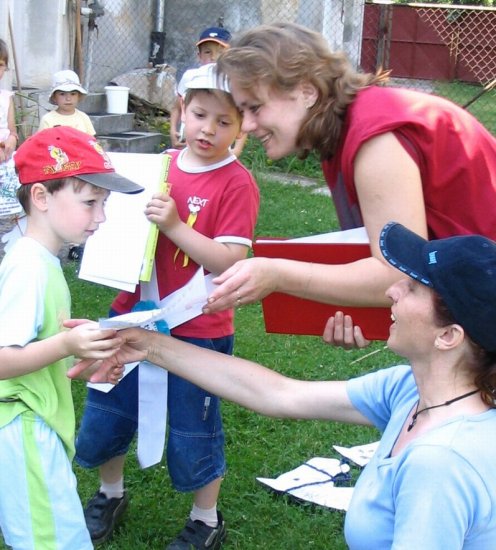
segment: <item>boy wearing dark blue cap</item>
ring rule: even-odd
[[[218,44],[223,48],[228,47],[231,39],[231,33],[226,29],[222,27],[210,27],[203,30],[196,45],[199,50],[200,55],[200,47],[202,44],[209,43],[209,47],[212,49],[214,44]]]

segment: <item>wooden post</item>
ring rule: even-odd
[[[24,102],[22,94],[22,89],[17,59],[13,29],[11,17],[9,9],[8,16],[8,24],[11,42],[12,50],[12,56],[13,58],[16,77],[17,88],[19,95],[19,102],[21,113],[21,122],[22,122],[24,115]],[[23,127],[21,123],[18,127],[19,141],[23,141],[25,137]]]
[[[75,18],[75,56],[74,63],[75,69],[82,83],[84,80],[84,68],[82,56],[82,44],[81,21],[81,0],[75,0],[75,7],[76,11]]]

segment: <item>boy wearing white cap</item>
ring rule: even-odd
[[[69,126],[93,136],[97,134],[88,115],[77,108],[78,104],[82,98],[88,93],[81,85],[78,75],[73,70],[62,70],[55,73],[53,77],[52,88],[49,100],[50,103],[57,106],[57,108],[45,114],[40,121],[39,130],[61,126]]]
[[[231,33],[226,29],[222,27],[208,27],[201,32],[196,44],[198,61],[200,66],[216,62],[221,53],[229,47],[229,43],[231,39]],[[196,74],[197,68],[187,69],[177,84],[176,90],[177,98],[176,103],[171,112],[170,117],[170,133],[171,147],[180,149],[185,147],[186,143],[184,139],[184,125],[181,121],[182,102],[188,87],[188,82],[191,77]],[[248,135],[241,132],[232,147],[232,151],[235,156],[239,158],[243,150]]]
[[[230,145],[240,132],[241,116],[223,79],[218,79],[214,63],[195,70],[188,82],[182,113],[185,129],[186,149],[169,151],[172,157],[168,179],[171,193],[159,193],[153,196],[145,211],[148,220],[157,225],[160,230],[155,257],[157,300],[161,300],[184,286],[202,265],[205,272],[218,273],[246,256],[251,246],[259,205],[259,190],[252,176],[230,150]],[[217,500],[225,471],[224,440],[219,398],[171,374],[168,378],[168,409],[167,466],[174,489],[193,493],[193,506],[185,527],[168,546],[167,550],[219,549],[226,536],[224,520],[217,508]],[[125,458],[138,426],[138,377],[142,373],[141,366],[132,371],[109,393],[89,390],[80,430],[76,440],[76,460],[83,468],[100,467],[100,487],[85,508],[87,524],[95,545],[107,541],[126,508],[128,500],[123,475]],[[198,346],[230,355],[233,351],[234,334],[233,309],[213,315],[201,315],[171,329],[172,336]],[[134,293],[121,292],[112,303],[112,311],[118,314],[128,313],[141,298],[143,286]]]

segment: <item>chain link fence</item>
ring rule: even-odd
[[[333,50],[344,49],[355,65],[367,71],[374,71],[379,65],[392,70],[392,85],[401,85],[447,96],[472,111],[496,134],[496,8],[484,8],[427,4],[410,5],[383,4],[361,0],[240,0],[234,3],[222,0],[70,0],[76,9],[80,6],[84,15],[76,19],[76,36],[80,35],[80,47],[76,49],[75,59],[85,85],[92,91],[100,91],[111,82],[130,86],[131,92],[168,111],[174,94],[175,82],[186,69],[196,64],[196,41],[202,29],[209,26],[225,26],[234,34],[259,24],[280,21],[294,21],[323,33]]]
[[[419,16],[440,38],[449,50],[449,56],[460,70],[456,75],[462,80],[466,80],[481,83],[492,81],[496,78],[496,9],[486,10],[480,8],[466,9],[455,8],[455,9],[421,7],[417,10]]]

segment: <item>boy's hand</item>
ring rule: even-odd
[[[66,355],[71,355],[83,359],[104,359],[112,356],[123,342],[115,329],[100,329],[97,322],[85,320],[69,320],[64,322],[64,326],[72,329],[63,333],[66,346]]]
[[[155,193],[145,208],[145,215],[150,222],[156,223],[162,233],[168,234],[166,233],[182,223],[178,213],[175,201],[168,193]]]
[[[81,360],[68,370],[67,375],[70,378],[78,378],[85,371],[89,369],[96,369],[95,375],[107,372],[112,372],[112,368],[116,374],[120,371],[114,369],[123,368],[124,364],[135,362],[141,362],[147,358],[147,350],[149,346],[149,341],[150,336],[157,333],[135,328],[120,331],[121,335],[121,345],[115,353],[97,364],[96,361],[89,359]],[[96,380],[94,375],[90,376],[89,381],[94,382],[98,382],[101,380]]]

